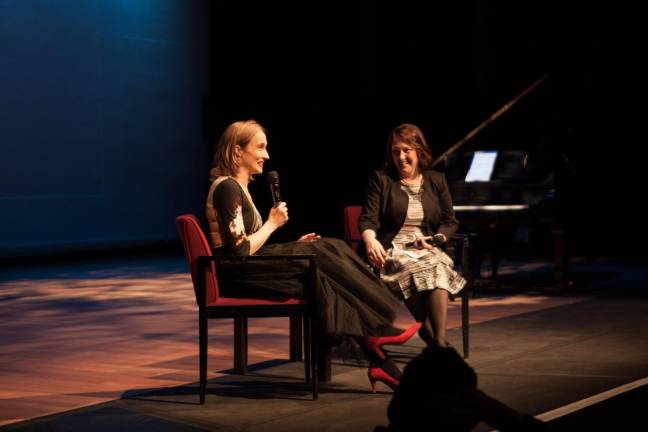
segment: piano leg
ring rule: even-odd
[[[497,245],[495,227],[493,225],[482,231],[474,230],[477,234],[471,243],[472,268],[471,275],[473,280],[472,297],[476,299],[476,291],[481,288],[494,288],[498,287],[497,271],[499,264],[499,252],[495,250]],[[488,265],[485,270],[485,275],[482,277],[482,269],[487,263]]]
[[[499,280],[498,277],[498,273],[499,267],[501,260],[501,255],[498,250],[494,250],[491,257],[491,277],[495,284]]]
[[[485,280],[488,287],[495,288],[499,288],[501,285],[498,274],[499,268],[504,251],[503,248],[505,243],[510,242],[514,234],[514,229],[510,227],[491,224],[485,236],[485,245],[486,253],[490,259],[490,274]]]
[[[569,262],[569,258],[567,248],[567,244],[565,236],[565,232],[563,228],[554,227],[552,230],[552,234],[554,254],[554,276],[555,288],[559,290],[567,288],[569,284],[568,280]]]

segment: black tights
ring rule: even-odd
[[[417,321],[423,323],[419,332],[419,336],[429,345],[435,344],[443,347],[447,346],[446,335],[448,300],[448,291],[438,288],[433,290],[420,292],[407,299],[405,303],[412,315]]]

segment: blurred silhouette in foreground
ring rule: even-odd
[[[549,431],[544,423],[529,415],[523,414],[489,396],[477,388],[477,377],[475,372],[459,355],[452,347],[443,348],[432,344],[408,364],[403,373],[399,386],[395,392],[388,408],[389,425],[386,427],[378,426],[374,432],[428,431],[470,431],[481,421],[503,432],[514,431]]]

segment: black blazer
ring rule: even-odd
[[[401,184],[399,179],[383,170],[378,170],[373,172],[370,178],[359,223],[360,231],[363,232],[368,229],[374,230],[377,234],[377,238],[385,249],[389,249],[394,238],[404,223],[409,202],[408,195],[401,188]],[[427,229],[427,236],[442,232],[449,240],[458,228],[459,224],[454,214],[452,202],[445,176],[437,171],[428,170],[423,172],[423,184],[422,201],[424,216],[423,222]]]

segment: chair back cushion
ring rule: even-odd
[[[345,241],[350,242],[354,250],[357,250],[358,244],[362,239],[361,233],[359,229],[358,221],[361,213],[362,207],[360,206],[348,206],[344,208],[344,221]]]
[[[198,302],[198,285],[196,261],[199,256],[212,256],[211,250],[199,222],[195,216],[191,214],[185,214],[176,217],[176,224],[190,269],[197,302]],[[205,273],[205,286],[206,304],[214,303],[218,298],[219,294],[215,263],[213,261]]]

